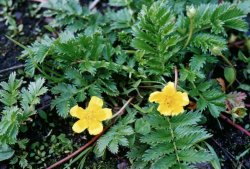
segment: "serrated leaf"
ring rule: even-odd
[[[135,126],[135,130],[136,132],[144,135],[145,134],[149,133],[151,129],[150,126],[150,124],[148,122],[143,119],[139,119],[137,120],[136,121]]]
[[[202,67],[203,69],[203,67],[206,62],[206,57],[201,55],[194,55],[190,60],[190,64],[189,64],[192,70],[196,70],[199,71]]]
[[[118,153],[118,140],[114,139],[116,140],[112,140],[109,145],[108,147],[111,153],[116,154]]]
[[[172,155],[164,157],[163,157],[159,159],[154,163],[153,163],[151,168],[154,169],[167,169],[174,165],[174,164],[178,162],[175,161],[175,155],[172,154]]]

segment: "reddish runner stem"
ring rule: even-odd
[[[220,113],[220,117],[228,123],[238,129],[245,134],[250,137],[250,132],[245,129],[239,125],[235,123],[225,116],[221,114]]]
[[[51,169],[56,167],[72,158],[81,152],[92,144],[106,131],[109,127],[105,128],[99,135],[97,135],[94,137],[87,143],[71,154],[59,161],[52,165],[47,168],[47,169]]]

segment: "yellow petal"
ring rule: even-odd
[[[180,107],[174,107],[172,111],[172,115],[174,116],[180,114],[184,112],[184,110],[182,106],[178,106]]]
[[[92,96],[88,106],[89,109],[101,108],[103,105],[103,100],[95,96]]]
[[[79,120],[75,123],[74,124],[72,127],[73,131],[77,133],[80,133],[84,131],[88,126],[86,125],[88,125],[86,120]]]
[[[112,113],[111,109],[107,108],[105,108],[101,110],[96,113],[96,119],[99,121],[101,121],[109,119],[112,117]]]
[[[183,106],[185,106],[189,104],[189,100],[188,95],[185,91],[184,93],[182,93]]]
[[[97,135],[101,133],[103,129],[103,126],[101,122],[97,121],[92,121],[89,125],[88,132],[89,130],[89,134],[93,135]]]
[[[164,87],[162,91],[167,94],[170,95],[174,94],[176,91],[175,87],[173,82],[168,82],[166,86]]]
[[[173,98],[177,104],[178,105],[185,106],[189,104],[189,99],[187,93],[177,92],[176,93]]]
[[[87,114],[86,110],[85,110],[77,105],[73,107],[70,109],[70,112],[71,116],[76,117],[80,119],[86,117],[86,113]]]
[[[162,101],[163,99],[164,101],[164,93],[162,92],[157,91],[152,93],[151,93],[149,98],[149,102],[157,102],[158,103]]]
[[[167,116],[171,116],[172,115],[172,111],[171,107],[167,106],[169,105],[160,104],[158,108],[157,109],[160,113]]]

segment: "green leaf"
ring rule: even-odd
[[[169,155],[170,153],[174,152],[174,146],[172,144],[166,143],[162,143],[155,146],[152,146],[150,149],[146,150],[142,157],[144,161],[147,161],[156,160],[165,155]]]
[[[126,9],[121,9],[121,10],[114,12],[109,12],[105,15],[109,18],[111,23],[110,28],[112,30],[116,29],[120,29],[131,28],[132,16],[132,14],[130,10]]]
[[[148,134],[150,131],[151,130],[150,125],[148,122],[143,119],[139,119],[137,120],[136,121],[135,126],[135,130],[136,132],[144,135],[144,134]]]
[[[7,109],[3,112],[4,116],[2,118],[0,122],[0,143],[3,144],[14,144],[16,143],[19,126],[18,116],[18,112],[21,111],[16,107],[12,107],[8,109]]]
[[[45,111],[41,110],[38,111],[39,116],[47,122],[48,118],[48,117]]]
[[[205,54],[208,51],[210,51],[212,54],[215,47],[221,51],[225,50],[226,49],[226,45],[227,41],[223,38],[219,36],[214,35],[207,33],[199,33],[201,34],[197,34],[193,39],[191,45],[193,47],[200,48]]]
[[[203,68],[203,67],[206,62],[206,57],[202,55],[195,55],[190,59],[190,63],[189,64],[192,70],[196,70],[198,71]]]
[[[112,126],[103,136],[98,139],[97,144],[94,150],[94,151],[97,156],[101,156],[104,155],[106,149],[108,149],[111,153],[115,154],[118,153],[119,147],[119,146],[123,146],[128,147],[129,145],[128,137],[135,133],[134,132],[133,128],[129,125],[135,121],[135,114],[136,113],[132,112],[130,113],[119,121],[116,125]]]
[[[22,81],[16,79],[16,73],[14,72],[10,74],[9,78],[8,83],[6,82],[2,82],[1,81],[0,86],[2,89],[0,91],[0,102],[7,106],[11,106],[17,103],[17,101],[19,97],[19,89],[22,83]]]
[[[152,169],[166,169],[170,168],[176,163],[175,159],[175,155],[173,154],[169,155],[171,156],[165,156],[164,158],[164,156],[159,159],[154,163],[153,162]]]
[[[238,88],[239,88],[246,91],[250,92],[250,85],[248,84],[240,84]]]
[[[227,67],[225,68],[224,69],[224,73],[225,79],[229,82],[229,86],[235,81],[236,77],[236,73],[234,68],[232,67]]]
[[[15,151],[8,146],[9,145],[3,144],[1,145],[0,146],[0,161],[3,161],[8,159],[12,157],[13,156]]]

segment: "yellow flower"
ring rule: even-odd
[[[176,91],[175,86],[174,88],[174,83],[170,82],[168,82],[166,86],[163,88],[161,92],[158,91],[151,94],[150,93],[149,101],[159,103],[159,105],[157,109],[161,114],[168,116],[174,116],[184,112],[184,111],[183,107],[189,104],[189,99],[187,94],[185,91],[184,93]]]
[[[87,129],[91,135],[97,135],[102,132],[103,128],[102,122],[100,121],[106,120],[112,117],[112,113],[111,109],[106,108],[102,108],[103,104],[103,100],[95,96],[93,96],[90,101],[88,107],[85,109],[82,108],[77,105],[71,108],[70,112],[71,116],[79,118],[79,120],[74,124],[72,128],[76,133],[80,133]]]

